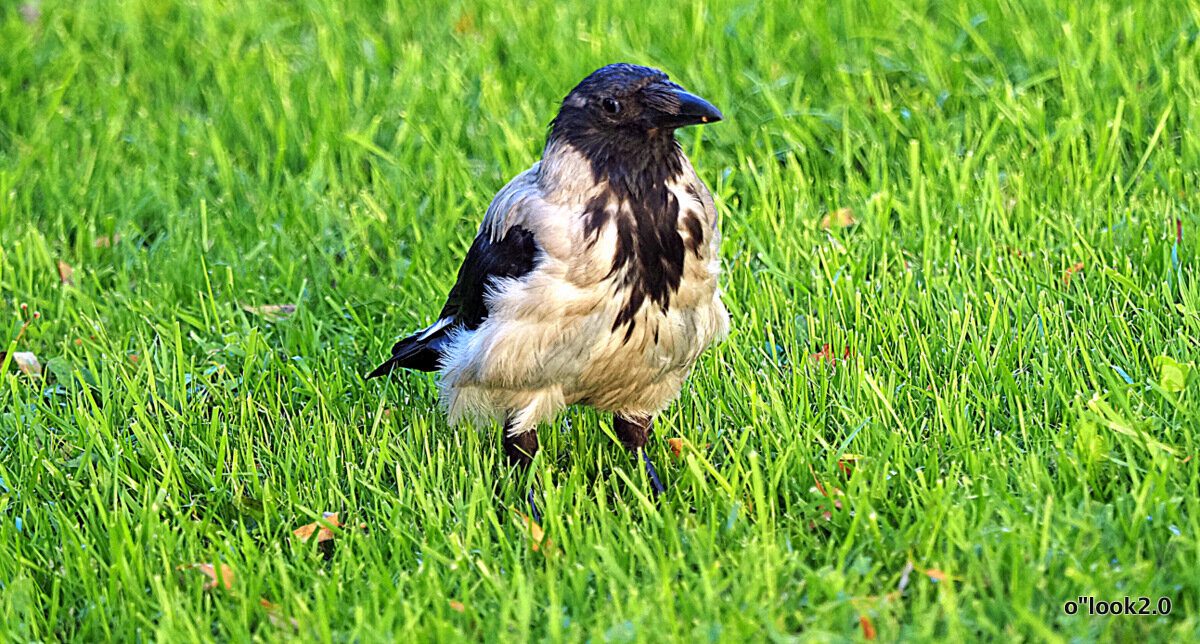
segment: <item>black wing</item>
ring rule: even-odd
[[[520,226],[512,226],[501,240],[492,242],[482,230],[469,249],[437,322],[427,328],[397,342],[392,348],[392,357],[367,375],[368,379],[387,374],[398,367],[428,372],[437,370],[445,348],[453,332],[460,329],[473,330],[485,320],[488,314],[485,297],[489,287],[500,279],[522,277],[535,268],[538,248],[532,232]]]

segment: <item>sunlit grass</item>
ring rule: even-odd
[[[0,8],[0,272],[5,350],[36,353],[45,375],[24,376],[10,356],[0,377],[0,629],[11,640],[267,640],[292,636],[324,641],[447,640],[737,641],[862,639],[864,616],[881,640],[1194,640],[1200,627],[1200,409],[1194,368],[1180,388],[1161,367],[1200,362],[1200,290],[1195,259],[1200,223],[1200,3],[946,2],[765,2],[433,5],[301,3],[44,2],[39,16],[10,2]],[[602,416],[574,410],[543,434],[535,467],[549,545],[535,552],[509,506],[521,507],[524,484],[507,473],[495,428],[447,429],[430,376],[399,373],[388,382],[360,380],[401,333],[432,321],[492,194],[537,158],[558,99],[590,70],[618,59],[657,66],[722,109],[728,120],[679,135],[721,210],[731,339],[702,358],[677,404],[659,419],[650,450],[670,490],[660,505]],[[1171,598],[1173,613],[1160,617],[1065,615],[1062,604],[1079,596]],[[291,533],[333,511],[347,524],[329,556]],[[232,590],[204,590],[205,576],[176,566],[217,560],[237,571]],[[858,223],[825,231],[822,217],[848,207]],[[280,320],[246,307],[296,305]],[[73,267],[72,285],[61,284],[57,261]],[[672,458],[669,437],[683,437],[682,459]]]

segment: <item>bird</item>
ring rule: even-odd
[[[508,182],[492,199],[437,319],[431,325],[396,342],[388,359],[367,375],[368,379],[386,375],[398,368],[439,373],[440,400],[451,426],[467,421],[502,424],[502,446],[510,463],[527,469],[538,450],[538,429],[572,404],[612,414],[614,433],[626,449],[642,459],[656,498],[666,491],[646,450],[654,418],[679,397],[683,383],[703,351],[726,337],[731,323],[719,289],[721,236],[713,198],[674,136],[678,128],[724,120],[720,110],[682,87],[657,68],[616,62],[592,72],[566,95],[549,127],[541,159]]]

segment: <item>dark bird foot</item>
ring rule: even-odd
[[[614,415],[614,430],[618,438],[627,449],[636,455],[640,453],[648,477],[653,487],[656,502],[663,493],[665,489],[645,448],[652,428],[652,419],[648,417],[627,417],[619,415]]]
[[[645,449],[642,449],[641,452],[647,474],[653,486],[656,502],[660,497],[666,491],[657,474],[656,470]]]
[[[536,429],[515,435],[509,433],[510,424],[506,422],[503,429],[503,445],[508,459],[515,472],[524,475],[529,474],[530,467],[539,447]],[[541,516],[536,504],[532,480],[527,491],[526,500],[531,520],[540,525],[541,521]]]
[[[529,511],[529,515],[532,521],[540,526],[542,523],[541,516],[536,504],[534,492],[531,486],[527,493],[527,502]]]

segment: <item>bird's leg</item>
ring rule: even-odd
[[[528,468],[539,448],[536,428],[516,434],[511,433],[511,422],[506,422],[504,426],[503,444],[507,456],[511,465],[523,468]]]
[[[510,464],[523,474],[527,472],[538,449],[538,440],[536,428],[516,434],[511,433],[511,421],[506,421],[503,430],[503,446]],[[540,516],[535,503],[532,484],[527,491],[526,499],[530,510],[530,515],[535,523],[541,523]]]
[[[627,449],[637,455],[639,451],[645,466],[646,472],[653,486],[656,500],[665,490],[645,449],[652,427],[652,417],[628,417],[620,415],[614,415],[614,430],[618,438]]]

